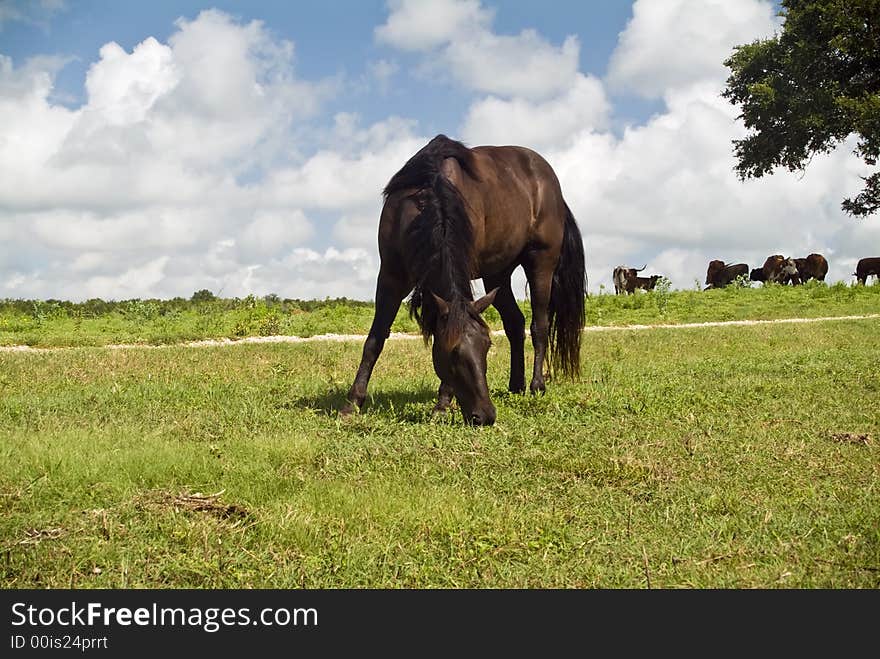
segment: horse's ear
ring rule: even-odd
[[[431,292],[438,309],[440,317],[445,319],[449,313],[449,304],[442,298]]]
[[[497,287],[482,297],[472,303],[473,306],[478,313],[482,314],[494,301],[498,289]]]

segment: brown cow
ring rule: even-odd
[[[653,275],[649,277],[632,277],[625,282],[627,287],[626,292],[629,294],[633,294],[636,289],[642,289],[648,291],[653,290],[658,282],[662,277],[661,275]]]
[[[855,275],[859,284],[865,285],[868,277],[871,275],[880,278],[880,257],[867,257],[859,260],[857,264]]]
[[[822,254],[816,253],[812,253],[806,257],[794,259],[801,282],[805,282],[812,278],[820,281],[824,281],[828,271],[828,262]]]
[[[796,285],[801,283],[798,273],[798,269],[794,259],[787,258],[779,254],[768,256],[762,268],[764,278],[762,281],[774,283],[786,284],[791,283]]]
[[[707,271],[706,282],[707,286],[705,290],[712,288],[721,288],[730,284],[739,276],[749,276],[749,270],[747,264],[742,263],[729,265],[720,260],[714,260],[709,263]]]
[[[619,265],[613,269],[613,281],[616,294],[628,294],[632,293],[634,289],[631,283],[637,276],[637,273],[645,269],[646,265],[639,269],[631,268],[623,265]]]

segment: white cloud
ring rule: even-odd
[[[371,299],[375,291],[375,279],[378,268],[373,254],[363,249],[351,248],[341,250],[330,247],[322,253],[310,249],[298,248],[282,259],[272,261],[249,272],[248,280],[230,284],[230,295],[241,295],[238,291],[247,291],[262,295],[273,293],[286,297],[304,299],[322,299],[326,297],[355,297],[361,299]]]
[[[27,176],[40,168],[47,159],[51,157],[70,129],[76,116],[63,107],[51,105],[47,99],[52,89],[53,75],[58,69],[54,66],[47,66],[46,60],[29,62],[19,69],[14,68],[11,58],[0,55],[0,175],[0,197],[6,202],[13,191],[21,191],[24,186],[30,187],[37,182],[25,184]]]
[[[196,20],[177,19],[178,30],[168,40],[183,73],[179,92],[173,100],[177,110],[216,120],[234,120],[249,115],[265,106],[267,88],[284,82],[291,67],[294,48],[292,42],[272,40],[259,20],[241,26],[225,13],[214,9],[201,12]]]
[[[451,67],[456,78],[467,87],[476,91],[507,96],[519,96],[531,99],[543,99],[565,90],[574,80],[577,73],[580,46],[577,37],[569,36],[559,48],[548,43],[533,30],[525,30],[516,36],[503,36],[484,31],[469,39],[456,39],[451,41],[445,52],[445,57]]]
[[[176,208],[151,208],[145,211],[129,211],[104,217],[89,212],[47,211],[30,214],[27,220],[31,234],[39,243],[48,247],[73,251],[94,250],[109,252],[177,249],[196,245],[211,231],[210,216],[194,208],[188,213]]]
[[[267,257],[276,255],[287,250],[291,247],[306,242],[314,233],[313,227],[301,210],[282,212],[264,210],[257,213],[252,221],[241,231],[240,246],[244,260],[248,262],[261,262]]]
[[[376,28],[374,32],[377,40],[404,50],[421,51],[441,46],[455,39],[462,33],[470,33],[481,30],[491,22],[494,12],[483,8],[478,0],[389,0],[390,14],[386,23]]]
[[[381,191],[391,177],[427,140],[413,135],[408,124],[402,124],[393,118],[362,131],[348,125],[349,117],[344,120],[348,147],[355,144],[355,151],[349,155],[339,150],[324,149],[317,152],[300,166],[280,169],[274,172],[269,179],[266,187],[276,203],[284,204],[295,201],[313,208],[343,210],[374,208],[377,213],[381,203]]]
[[[473,0],[398,0],[389,3],[390,12],[387,22],[375,30],[377,40],[404,50],[416,50],[428,53],[423,65],[433,73],[450,73],[457,82],[474,91],[511,97],[516,96],[534,100],[545,99],[567,89],[574,81],[577,73],[580,47],[576,36],[570,36],[557,48],[531,29],[522,30],[518,35],[500,35],[491,31],[492,13]]]
[[[613,90],[633,92],[646,97],[661,97],[669,90],[708,78],[722,83],[727,74],[722,62],[731,55],[733,46],[772,36],[780,24],[771,2],[762,0],[638,0],[633,4],[633,16],[619,37],[619,41],[610,61],[608,78]]]
[[[379,216],[377,212],[357,215],[347,214],[341,217],[333,226],[332,237],[342,245],[349,246],[358,246],[375,250],[378,238],[378,232]]]
[[[166,44],[148,36],[129,53],[112,41],[101,48],[86,77],[87,102],[73,110],[52,102],[53,79],[63,62],[42,58],[15,67],[11,59],[0,55],[0,232],[5,235],[0,266],[0,295],[15,288],[16,294],[79,299],[96,295],[111,298],[148,294],[189,295],[188,286],[208,280],[218,286],[252,262],[281,259],[315,235],[306,214],[308,196],[284,195],[284,203],[275,202],[271,181],[258,177],[248,185],[237,182],[237,174],[269,169],[296,156],[291,144],[299,120],[312,115],[335,88],[336,81],[303,81],[294,76],[292,43],[275,39],[260,22],[239,23],[220,11],[210,10],[191,20],[180,19]],[[382,128],[357,133],[363,148],[382,148]]]
[[[144,298],[151,297],[152,293],[164,278],[163,270],[171,257],[165,256],[160,256],[139,266],[132,267],[120,274],[112,276],[102,275],[96,275],[86,279],[78,290],[76,297],[91,298],[100,297],[105,299],[110,298],[123,299]]]
[[[143,121],[157,99],[173,90],[180,80],[180,69],[175,63],[172,49],[159,43],[156,39],[150,37],[135,47],[131,55],[113,41],[100,48],[100,60],[91,66],[87,75],[86,88],[89,98],[89,110],[99,115],[99,121],[108,125],[124,125]]]
[[[523,144],[535,149],[549,148],[570,142],[581,130],[601,130],[607,128],[611,108],[601,82],[595,77],[578,74],[570,88],[560,95],[549,100],[535,102],[522,98],[507,100],[492,96],[475,102],[468,110],[462,130],[463,139],[470,144]]]
[[[192,201],[210,195],[223,199],[235,185],[234,175],[288,156],[284,147],[296,118],[310,115],[334,85],[296,80],[292,70],[292,44],[273,41],[258,21],[239,26],[223,13],[211,10],[190,21],[180,21],[167,46],[149,37],[129,54],[112,42],[101,49],[99,60],[90,67],[86,84],[89,102],[74,111],[51,103],[52,72],[14,69],[9,58],[0,59],[0,196],[11,207],[117,206]]]

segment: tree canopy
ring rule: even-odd
[[[208,289],[202,289],[193,293],[191,300],[193,302],[209,302],[215,300],[216,296]]]
[[[869,166],[875,167],[880,156],[880,0],[782,0],[780,15],[784,17],[783,30],[773,38],[738,46],[724,63],[731,71],[723,96],[742,109],[741,117],[750,132],[745,139],[734,141],[734,153],[738,161],[735,169],[741,179],[764,176],[780,165],[793,172],[805,169],[814,154],[828,152],[852,134],[858,136],[854,152]],[[876,212],[880,206],[880,171],[862,177],[865,183],[859,194],[842,202],[842,209],[851,215],[864,216]]]

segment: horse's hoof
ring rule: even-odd
[[[349,403],[344,406],[338,411],[338,416],[343,419],[351,417],[357,410],[355,406]]]

